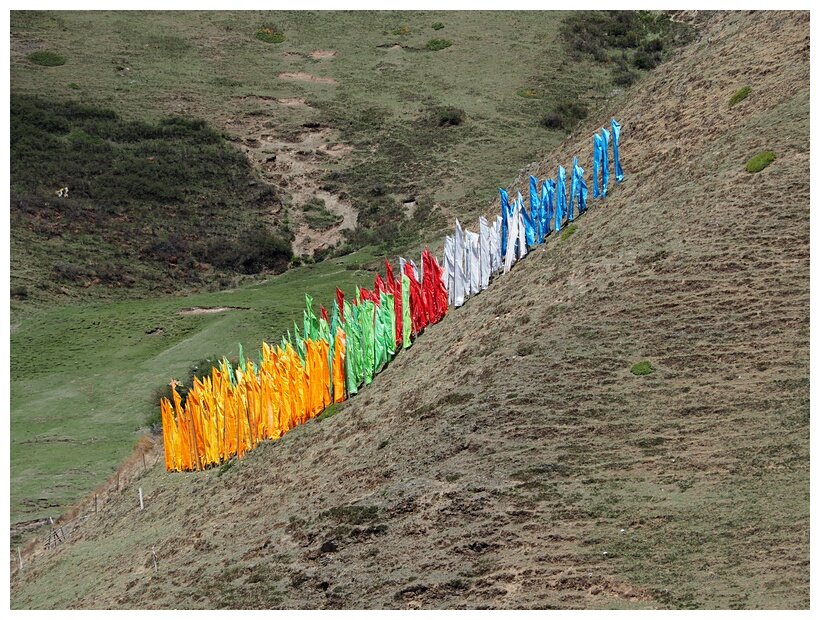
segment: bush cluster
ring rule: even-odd
[[[464,110],[453,106],[441,106],[434,108],[433,112],[436,124],[441,127],[446,126],[457,126],[463,123],[466,118],[466,114]]]
[[[540,123],[545,129],[555,130],[568,129],[579,121],[585,119],[588,113],[588,108],[582,103],[575,101],[563,101],[556,105],[554,109],[546,113],[541,119]]]
[[[669,15],[663,12],[643,11],[613,10],[609,11],[577,11],[564,22],[561,31],[566,44],[573,53],[591,55],[596,62],[610,64],[617,58],[628,58],[628,64],[639,70],[651,70],[663,61],[670,48],[691,41],[695,30],[689,25],[671,21]],[[615,61],[612,78],[618,85],[630,85],[638,76],[622,64]],[[621,53],[613,59],[612,51]]]
[[[446,39],[431,38],[433,39],[428,40],[426,44],[427,48],[433,51],[437,51],[451,46],[454,43],[450,40]]]
[[[235,237],[219,237],[213,238],[194,249],[196,257],[219,268],[246,274],[253,274],[265,271],[282,272],[286,270],[292,257],[292,248],[290,240],[270,232],[262,226],[244,231]]]

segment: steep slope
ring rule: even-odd
[[[621,157],[628,178],[605,200],[596,200],[570,237],[554,236],[460,309],[454,309],[333,417],[311,421],[222,470],[171,475],[154,466],[107,495],[98,512],[73,521],[70,541],[36,557],[11,576],[11,608],[273,608],[809,608],[809,13],[711,13],[702,37],[607,110],[624,124]],[[590,178],[591,134],[610,114],[581,129],[538,167],[539,178],[579,154]],[[765,149],[778,154],[773,164],[755,175],[744,171],[747,159]],[[651,360],[653,374],[634,377],[631,364]],[[729,108],[730,96],[748,84],[748,98]]]

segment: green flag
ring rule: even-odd
[[[406,274],[402,273],[401,277],[402,285],[402,316],[403,345],[404,349],[410,347],[412,343],[411,339],[412,329],[412,321],[410,309],[410,279]]]
[[[359,326],[354,316],[353,308],[349,302],[344,301],[344,310],[346,334],[345,377],[348,394],[352,395],[357,393],[361,380],[361,347]]]
[[[362,363],[364,374],[364,383],[368,386],[372,381],[374,370],[375,346],[374,330],[375,318],[375,303],[371,300],[365,300],[360,304],[359,319],[359,323],[361,331],[361,341]]]

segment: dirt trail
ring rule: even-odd
[[[332,246],[343,238],[342,230],[356,228],[358,213],[351,203],[321,189],[322,163],[343,158],[352,151],[352,146],[337,141],[337,132],[330,128],[318,126],[303,126],[300,132],[279,132],[255,115],[238,113],[225,122],[225,130],[234,135],[241,136],[241,145],[253,167],[259,171],[263,179],[291,194],[291,202],[286,211],[294,234],[293,249],[295,255],[312,255],[314,251]],[[304,218],[302,207],[311,197],[324,200],[326,209],[342,217],[339,223],[327,229],[319,230],[310,228]],[[296,97],[285,98],[263,97],[243,97],[235,99],[238,106],[252,101],[264,106],[282,106],[288,108],[310,108],[304,99]],[[276,209],[268,215],[275,218],[282,215]]]

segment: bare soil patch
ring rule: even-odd
[[[338,52],[335,50],[315,50],[309,55],[313,58],[330,58],[336,56]]]
[[[324,83],[338,83],[338,81],[332,78],[318,76],[305,72],[283,72],[278,75],[279,78],[309,81]]]

